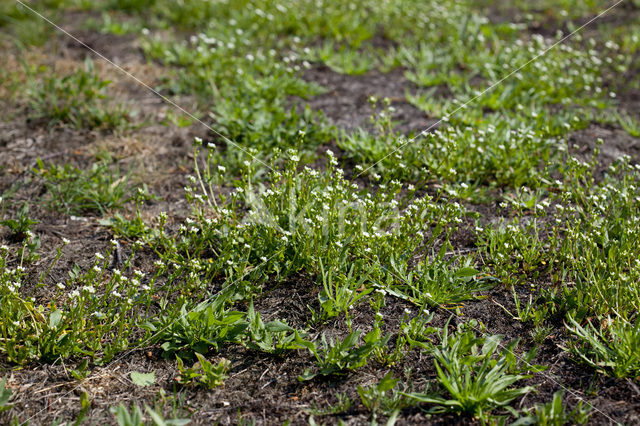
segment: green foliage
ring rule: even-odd
[[[353,75],[362,75],[373,69],[377,64],[376,56],[374,51],[363,52],[359,50],[345,47],[346,46],[336,46],[329,41],[318,47],[305,56],[307,60],[324,63],[334,71],[342,74]]]
[[[554,148],[558,143],[543,133],[526,126],[515,127],[503,120],[495,119],[472,126],[452,126],[437,130],[432,133],[420,134],[409,140],[395,133],[383,138],[361,131],[342,141],[342,148],[347,151],[347,155],[360,164],[356,171],[381,174],[411,181],[435,178],[447,182],[459,183],[469,186],[486,185],[517,188],[523,185],[535,187],[540,186],[547,178],[549,171],[543,167],[554,158]]]
[[[181,358],[177,357],[179,375],[176,379],[177,382],[186,386],[192,385],[205,387],[211,389],[222,385],[227,377],[227,373],[231,365],[230,361],[223,359],[216,364],[209,361],[202,355],[196,352],[195,354],[198,360],[192,367],[186,368]]]
[[[112,170],[106,162],[96,162],[87,170],[78,169],[69,164],[61,165],[50,164],[47,168],[42,160],[38,159],[37,166],[35,173],[42,178],[45,187],[50,195],[48,200],[50,208],[59,212],[78,215],[89,213],[99,213],[103,215],[109,210],[120,208],[125,203],[134,199],[135,195],[135,188],[129,185],[129,174],[121,175],[118,169]]]
[[[383,337],[379,329],[375,329],[364,335],[363,344],[358,345],[358,341],[363,331],[359,330],[352,332],[342,340],[328,341],[325,335],[322,335],[319,347],[315,345],[309,345],[308,348],[315,356],[318,369],[316,373],[306,370],[298,379],[301,381],[312,379],[318,375],[326,376],[336,374],[343,374],[347,371],[356,369],[365,365],[371,355],[376,349],[383,348],[390,339],[390,335]]]
[[[549,247],[549,237],[553,235],[555,230],[550,229],[549,222],[546,217],[546,208],[550,205],[550,200],[540,200],[539,195],[525,190],[517,193],[508,203],[504,202],[500,205],[510,209],[511,220],[502,219],[497,223],[481,231],[478,244],[486,250],[490,257],[490,263],[494,269],[495,275],[503,280],[505,284],[517,283],[530,277],[535,279],[550,260]]]
[[[437,376],[423,393],[399,389],[390,372],[378,383],[357,387],[361,403],[374,419],[385,414],[393,424],[403,407],[423,402],[432,413],[458,413],[489,423],[507,421],[490,415],[501,408],[517,417],[513,402],[533,389],[518,384],[541,367],[529,365],[533,351],[516,360],[516,341],[503,345],[500,336],[478,336],[466,325],[449,335],[448,323],[436,345],[433,309],[459,308],[498,282],[513,290],[515,310],[504,308],[512,320],[530,324],[534,343],[541,343],[564,317],[571,337],[567,350],[602,374],[631,378],[638,377],[640,275],[638,167],[625,157],[604,170],[597,152],[586,162],[567,155],[572,132],[598,122],[638,135],[638,120],[614,103],[625,87],[611,82],[611,76],[634,70],[633,58],[640,47],[634,25],[604,33],[607,43],[582,39],[580,33],[549,50],[564,34],[548,35],[548,27],[576,28],[565,16],[580,22],[603,7],[601,1],[511,2],[498,14],[481,9],[489,2],[417,0],[292,1],[250,0],[229,1],[45,0],[37,5],[46,16],[80,9],[95,19],[90,28],[115,34],[141,34],[141,44],[150,61],[164,69],[157,90],[195,100],[197,117],[209,117],[212,127],[232,140],[224,147],[218,137],[196,142],[194,174],[187,183],[188,218],[178,224],[164,212],[149,224],[139,212],[147,194],[135,191],[128,177],[103,160],[87,168],[36,164],[49,207],[64,214],[106,216],[100,223],[133,246],[122,272],[110,268],[111,251],[53,286],[50,274],[63,250],[40,276],[23,267],[36,260],[39,241],[26,205],[0,223],[9,229],[10,247],[0,245],[0,356],[14,364],[70,362],[74,379],[85,380],[95,364],[108,362],[124,350],[159,345],[169,357],[177,356],[180,384],[211,389],[222,385],[230,367],[227,361],[213,362],[204,357],[231,344],[279,357],[291,350],[308,349],[317,365],[299,379],[345,374],[373,362],[385,366],[399,364],[410,354],[433,358]],[[88,59],[82,69],[62,77],[27,63],[28,118],[85,129],[115,130],[128,127],[132,115],[109,95],[108,86]],[[321,113],[305,105],[306,99],[337,87],[322,88],[309,81],[351,83],[383,80],[392,69],[405,77],[406,97],[378,100],[375,87],[365,88],[374,114],[365,128],[340,131],[326,124]],[[300,280],[321,306],[299,330],[280,320],[265,321],[252,302],[285,280]],[[21,44],[46,41],[46,24],[18,6],[1,3],[0,22],[4,35]],[[589,415],[581,405],[569,412],[558,393],[549,403],[525,410],[515,424],[583,423]],[[442,119],[432,133],[399,133],[395,119],[406,112],[394,109],[405,100],[422,110],[429,123]],[[370,333],[357,330],[334,340],[306,331],[344,319],[349,330],[368,303],[375,315]],[[159,411],[132,405],[112,408],[118,424],[183,424],[186,420],[165,420]],[[401,322],[387,321],[392,334],[383,335],[385,297],[414,305],[416,317],[407,308]],[[349,410],[352,401],[338,393],[336,404],[312,414],[337,414]],[[489,214],[474,213],[477,227],[464,220],[468,209],[484,213],[486,201],[502,203]],[[10,68],[0,75],[6,93],[18,86]],[[190,120],[168,111],[164,124],[188,126]],[[318,152],[336,143],[342,152],[318,162]],[[10,405],[4,380],[0,387],[0,412]],[[115,210],[136,199],[137,216]],[[478,247],[453,245],[460,231]],[[131,375],[136,384],[151,384],[150,376]],[[338,73],[363,76],[356,80],[330,74],[323,65]],[[91,404],[83,394],[80,422]],[[142,248],[155,264],[135,258]],[[499,22],[501,16],[518,16],[517,23]],[[145,272],[130,270],[133,264],[145,264]],[[542,20],[541,36],[530,30]]]
[[[406,394],[420,402],[434,405],[432,412],[452,412],[485,420],[492,409],[508,405],[514,399],[535,390],[530,386],[514,388],[515,383],[530,376],[521,373],[531,371],[540,371],[540,366],[532,366],[528,362],[535,355],[531,352],[524,357],[525,367],[517,363],[514,351],[518,341],[510,342],[500,350],[501,336],[477,337],[472,329],[461,324],[455,333],[449,334],[446,327],[441,338],[441,344],[433,348],[434,362],[437,372],[439,383],[446,395],[413,393]]]
[[[626,113],[615,112],[615,117],[622,128],[630,135],[637,138],[640,137],[640,120]]]
[[[296,170],[300,159],[296,151],[290,151],[290,160],[283,170],[270,173],[268,186],[254,185],[249,162],[242,181],[236,182],[230,197],[222,195],[221,185],[226,168],[212,155],[208,155],[206,164],[202,167],[196,165],[197,178],[193,177],[187,191],[187,199],[192,205],[194,219],[190,219],[182,226],[180,239],[169,239],[162,235],[154,244],[160,245],[166,262],[189,264],[190,259],[215,256],[205,270],[212,275],[223,273],[229,278],[241,275],[251,265],[250,272],[256,285],[270,274],[281,279],[304,270],[316,274],[324,291],[320,295],[327,316],[333,316],[356,303],[361,294],[354,291],[363,285],[366,296],[368,281],[387,282],[388,268],[380,264],[380,259],[387,259],[395,253],[401,253],[404,263],[424,245],[429,246],[438,238],[447,239],[461,220],[462,208],[458,203],[441,204],[428,195],[411,201],[399,196],[403,186],[398,180],[383,184],[385,190],[374,194],[364,191],[345,179],[334,155],[328,152],[327,167],[322,173],[308,167]]]
[[[12,395],[11,389],[6,388],[6,378],[0,381],[0,413],[11,409],[12,405],[8,402]]]
[[[278,320],[271,321],[265,324],[260,317],[260,313],[256,312],[251,301],[247,314],[248,327],[247,331],[248,337],[246,344],[249,348],[273,354],[280,354],[285,351],[299,349],[308,348],[311,343],[301,337],[299,332],[283,322]]]
[[[515,422],[511,424],[514,426],[531,425],[552,426],[561,426],[567,424],[586,424],[591,414],[591,408],[583,406],[583,401],[580,401],[574,409],[569,412],[563,402],[563,391],[558,391],[554,393],[552,400],[544,404],[536,404],[532,410],[525,410],[526,416],[520,418]]]
[[[142,284],[143,272],[135,271],[129,278],[116,269],[112,273],[107,269],[108,261],[99,253],[90,268],[84,273],[78,269],[70,271],[69,278],[65,283],[59,282],[55,287],[56,299],[45,306],[36,304],[33,300],[21,294],[20,289],[25,281],[25,270],[21,267],[15,269],[8,267],[7,254],[0,251],[0,301],[4,309],[0,313],[0,350],[12,363],[25,364],[35,360],[51,362],[76,356],[89,357],[96,363],[108,362],[116,353],[129,347],[133,339],[132,335],[142,321],[136,314],[140,310],[148,310],[151,304],[155,277]],[[43,273],[37,285],[41,286],[51,270],[62,254],[63,249],[59,248],[47,272]],[[135,255],[135,250],[132,256],[122,266],[128,268]]]
[[[390,415],[394,412],[398,413],[401,409],[415,404],[415,402],[396,390],[394,390],[399,380],[393,378],[393,373],[389,372],[376,384],[367,388],[360,386],[357,389],[363,405],[367,410],[371,412],[374,422],[379,412],[385,415]]]
[[[422,307],[456,304],[475,297],[474,293],[489,288],[491,284],[488,279],[478,278],[481,273],[472,267],[473,258],[445,259],[443,249],[432,261],[421,262],[409,271],[407,265],[391,259],[391,270],[399,282],[387,290],[390,294],[402,298]],[[462,263],[455,266],[454,261]]]
[[[558,227],[567,238],[558,238],[551,246],[558,255],[558,260],[562,266],[562,274],[575,282],[575,286],[568,289],[563,297],[567,310],[580,322],[588,313],[581,307],[588,307],[588,311],[604,315],[615,312],[622,315],[626,312],[636,311],[640,307],[638,295],[640,291],[640,264],[637,260],[640,255],[640,248],[637,243],[640,232],[640,220],[638,214],[640,207],[640,189],[637,185],[638,177],[638,167],[629,164],[629,157],[623,157],[609,167],[607,175],[601,182],[595,182],[592,172],[594,165],[571,160],[568,172],[570,185],[559,198],[561,212],[557,215]]]
[[[133,404],[130,412],[123,404],[119,404],[118,407],[112,407],[111,411],[114,415],[116,419],[118,426],[139,426],[143,425],[143,415],[141,409],[137,405]]]
[[[0,221],[0,225],[8,227],[11,233],[11,239],[18,242],[24,241],[28,236],[28,234],[31,230],[32,225],[39,223],[39,221],[29,218],[29,206],[27,203],[23,203],[17,213],[17,217],[14,219],[5,219]]]
[[[110,410],[114,416],[118,426],[142,426],[146,425],[161,426],[182,426],[190,423],[190,420],[186,419],[166,419],[158,412],[148,406],[144,406],[151,419],[151,422],[145,422],[144,414],[138,405],[133,404],[130,411],[124,404],[120,404],[116,407],[111,407]]]
[[[640,323],[636,320],[632,321],[622,317],[608,317],[601,319],[599,328],[590,322],[584,327],[569,315],[569,323],[566,327],[578,340],[571,343],[568,349],[578,358],[598,370],[615,377],[629,377],[634,378],[640,376]]]
[[[102,219],[98,222],[104,226],[110,227],[116,236],[132,240],[139,238],[151,231],[149,227],[139,216],[132,219],[127,219],[118,213],[115,213],[112,218]]]
[[[186,305],[182,305],[179,315],[176,320],[175,315],[164,315],[154,324],[147,325],[151,331],[159,330],[154,335],[154,340],[162,341],[162,348],[168,355],[175,354],[181,357],[191,358],[194,353],[206,354],[211,348],[216,349],[226,342],[240,342],[244,332],[248,325],[243,312],[229,310],[224,307],[229,301],[223,296],[219,296],[209,302],[202,302],[188,312]]]
[[[110,101],[105,89],[111,81],[101,79],[94,69],[93,62],[88,58],[85,62],[85,68],[62,78],[47,75],[40,81],[33,81],[29,90],[30,106],[33,118],[45,118],[53,125],[60,123],[70,124],[77,128],[102,129],[111,130],[125,125],[129,119],[129,113],[120,106],[114,107],[110,105]]]
[[[368,277],[365,273],[359,277],[354,277],[354,271],[357,264],[352,264],[347,275],[336,272],[340,269],[336,266],[326,271],[321,259],[319,262],[323,289],[318,296],[323,312],[322,318],[325,319],[344,313],[347,318],[349,317],[349,309],[355,306],[359,301],[367,296],[373,290],[370,288],[364,289],[364,284],[368,281]]]
[[[515,313],[512,313],[503,306],[499,304],[513,319],[523,322],[527,322],[531,321],[536,327],[540,326],[548,316],[548,306],[537,307],[533,300],[533,295],[529,293],[529,299],[523,305],[523,303],[518,295],[514,286],[512,289],[515,308]]]
[[[130,373],[131,380],[135,385],[143,387],[153,385],[155,382],[155,370],[150,373],[142,373],[134,371]]]
[[[0,28],[2,28],[2,40],[6,36],[12,41],[21,46],[40,46],[46,43],[50,38],[53,30],[49,24],[40,19],[34,19],[34,14],[16,2],[5,1],[0,3]],[[37,4],[39,12],[45,13],[54,21],[58,20],[61,9],[68,7],[73,0],[43,0]]]

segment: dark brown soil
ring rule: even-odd
[[[359,127],[371,127],[370,118],[373,112],[369,99],[372,95],[378,98],[377,113],[383,106],[380,101],[384,98],[389,98],[395,111],[392,115],[393,120],[397,122],[395,130],[407,135],[424,130],[437,122],[438,118],[430,117],[407,101],[405,95],[407,91],[416,93],[417,88],[404,77],[404,71],[400,69],[395,69],[386,75],[376,70],[360,76],[350,76],[337,73],[325,66],[316,66],[304,72],[305,79],[319,84],[327,89],[326,93],[314,97],[307,102],[314,109],[322,111],[332,124],[347,130],[352,130]]]
[[[610,165],[616,160],[625,155],[630,157],[631,164],[636,164],[640,163],[640,138],[635,138],[631,136],[622,129],[602,126],[602,125],[593,124],[585,129],[571,133],[567,139],[570,152],[576,157],[584,161],[590,161],[592,157],[598,139],[602,139],[603,143],[600,147],[600,153],[597,159],[598,165],[595,178],[600,180]]]

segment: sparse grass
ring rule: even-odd
[[[112,170],[106,162],[96,162],[87,170],[78,169],[69,164],[63,166],[52,164],[47,166],[38,158],[36,173],[43,181],[44,186],[49,195],[48,204],[52,210],[68,214],[79,215],[87,213],[94,213],[105,214],[108,210],[120,208],[125,203],[134,199],[137,190],[128,184],[129,174],[121,175],[119,170]]]
[[[111,82],[107,80],[102,80],[95,71],[92,61],[87,57],[84,68],[64,77],[43,75],[48,69],[41,70],[41,75],[33,77],[28,95],[33,119],[42,118],[48,120],[50,125],[54,125],[58,123],[66,123],[78,128],[99,129],[112,130],[126,125],[129,120],[129,113],[120,105],[116,106],[112,104],[106,92],[106,88]]]
[[[162,213],[146,190],[157,182],[131,183],[128,156],[89,161],[74,144],[74,163],[36,161],[29,181],[17,172],[34,158],[44,158],[59,134],[101,130],[121,132],[146,143],[155,123],[137,125],[88,58],[83,68],[62,76],[50,65],[35,66],[26,55],[28,109],[12,112],[30,120],[23,133],[0,132],[0,146],[20,164],[1,159],[0,277],[0,362],[15,369],[0,382],[0,420],[21,423],[38,392],[60,388],[61,401],[78,388],[80,405],[63,412],[63,421],[115,422],[122,425],[232,422],[238,404],[238,423],[251,422],[258,409],[238,394],[261,394],[264,419],[304,421],[299,412],[338,421],[456,421],[460,417],[487,424],[581,424],[602,414],[585,399],[563,406],[563,394],[542,385],[546,404],[534,403],[527,395],[549,380],[543,364],[563,350],[570,355],[565,362],[587,364],[595,378],[567,381],[575,396],[598,392],[604,374],[636,384],[640,375],[638,313],[640,306],[640,169],[637,157],[624,156],[606,164],[599,152],[634,151],[598,140],[586,155],[569,145],[577,130],[604,123],[637,138],[639,125],[626,92],[638,88],[615,80],[619,75],[634,75],[639,33],[633,24],[623,31],[611,23],[565,41],[483,95],[481,91],[546,50],[563,36],[550,29],[571,29],[604,7],[604,1],[514,2],[502,11],[514,20],[488,9],[489,2],[404,0],[343,2],[242,0],[226,1],[54,0],[37,5],[51,17],[91,17],[83,26],[105,33],[135,35],[151,64],[166,71],[156,90],[194,102],[195,114],[234,142],[229,144],[212,134],[196,139],[193,153],[183,148],[177,128],[197,125],[172,110],[164,114],[160,143],[148,152],[170,173],[184,174],[184,196],[164,187],[171,200]],[[381,87],[363,88],[356,102],[369,101],[371,116],[364,128],[338,129],[308,104],[319,94],[342,103],[341,95],[310,80],[324,65],[345,82],[400,70],[407,81],[403,115],[413,106],[442,123],[432,133],[399,133],[396,120],[400,100],[376,96]],[[9,3],[0,5],[0,25],[18,46],[45,42],[51,32],[25,11]],[[47,376],[46,390],[24,387],[20,370],[40,373],[60,368],[60,376]],[[154,380],[115,371],[139,354]],[[109,399],[113,384],[96,382],[107,375],[123,386],[133,383],[140,395]],[[2,68],[0,93],[11,92],[7,106],[18,99],[19,80]],[[76,221],[93,237],[70,242]],[[564,389],[563,367],[554,364],[553,381]],[[92,254],[83,246],[111,239]],[[41,410],[35,422],[58,419]]]

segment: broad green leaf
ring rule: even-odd
[[[132,382],[138,386],[144,387],[149,386],[155,384],[155,371],[149,373],[131,372],[130,375]]]
[[[60,322],[62,318],[62,314],[60,310],[56,310],[52,312],[51,312],[49,316],[49,328],[54,329],[56,329]]]

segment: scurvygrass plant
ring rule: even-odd
[[[92,61],[87,57],[83,68],[63,78],[46,76],[39,82],[32,82],[29,93],[30,106],[33,118],[45,118],[53,125],[59,123],[67,123],[77,128],[92,128],[112,130],[125,125],[129,120],[129,112],[121,106],[113,106],[105,90],[111,81],[101,79],[96,72]]]
[[[446,240],[461,222],[462,208],[458,203],[441,203],[429,195],[410,200],[416,188],[409,188],[408,194],[401,196],[402,184],[395,180],[380,183],[380,192],[361,191],[357,185],[346,180],[332,153],[328,152],[326,169],[321,172],[307,167],[299,168],[300,158],[295,151],[288,152],[290,159],[282,171],[271,172],[268,185],[253,183],[251,163],[246,162],[243,180],[237,182],[231,193],[223,194],[221,177],[226,170],[210,149],[204,166],[196,166],[197,175],[187,187],[187,197],[193,208],[193,214],[180,229],[181,237],[175,241],[162,237],[157,240],[167,263],[188,264],[191,259],[212,259],[201,265],[207,276],[237,277],[250,269],[252,274],[273,274],[279,279],[303,271],[315,273],[323,289],[321,300],[328,316],[343,311],[358,300],[356,289],[370,286],[373,281],[386,283],[391,271],[388,266],[393,256],[401,256],[394,261],[403,263],[413,254],[425,255],[437,240]]]
[[[363,331],[359,330],[351,332],[342,340],[328,340],[323,333],[319,344],[312,344],[308,345],[309,351],[315,356],[318,369],[316,373],[307,369],[302,375],[297,378],[301,381],[310,380],[319,375],[325,376],[337,374],[344,374],[349,371],[364,366],[376,349],[384,347],[392,336],[388,335],[383,337],[379,329],[375,329],[364,335],[362,344],[357,344]]]
[[[614,317],[608,316],[600,320],[600,325],[596,326],[591,322],[581,326],[574,318],[568,317],[567,330],[578,339],[570,344],[569,350],[577,358],[598,370],[615,377],[628,377],[635,378],[640,375],[640,323],[635,319],[629,319],[622,317]]]
[[[539,366],[523,365],[517,361],[513,352],[518,342],[511,342],[500,349],[502,338],[498,336],[477,337],[472,329],[462,323],[456,332],[449,334],[446,327],[443,332],[440,345],[433,348],[434,364],[437,371],[438,384],[442,389],[442,393],[423,394],[419,393],[406,394],[418,402],[430,404],[432,412],[451,412],[486,421],[491,410],[508,405],[513,400],[534,390],[531,386],[516,387],[512,386],[519,381],[531,377],[526,373],[539,370]],[[532,357],[530,353],[525,359],[530,360]]]
[[[10,361],[21,364],[36,360],[51,362],[75,356],[89,356],[96,363],[108,362],[118,352],[130,347],[135,340],[133,333],[144,320],[142,313],[149,311],[156,277],[145,279],[145,274],[137,270],[129,277],[118,270],[108,271],[110,252],[105,256],[98,253],[91,267],[84,273],[77,269],[70,272],[68,281],[55,284],[56,297],[46,305],[37,305],[33,299],[22,295],[20,288],[24,279],[24,269],[10,269],[7,264],[8,249],[0,252],[0,296],[4,307],[0,324],[0,349]],[[61,258],[60,248],[53,262]],[[40,284],[44,285],[45,273],[40,278]],[[123,267],[128,267],[131,257]]]

